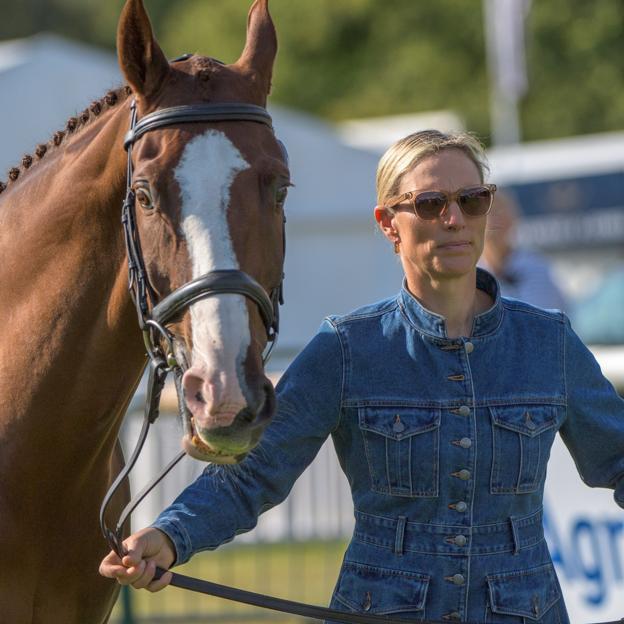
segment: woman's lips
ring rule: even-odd
[[[471,245],[470,241],[452,241],[445,243],[439,244],[438,247],[444,249],[459,249],[464,248],[472,246]]]

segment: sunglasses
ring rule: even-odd
[[[452,193],[440,191],[427,191],[421,192],[411,191],[390,199],[384,206],[388,210],[406,201],[410,202],[416,215],[424,220],[433,220],[441,216],[451,202],[455,201],[466,216],[475,217],[486,215],[490,211],[497,187],[493,183],[462,188]]]

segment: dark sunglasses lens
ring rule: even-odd
[[[447,200],[446,195],[442,193],[433,191],[421,193],[414,198],[415,211],[419,217],[425,220],[431,220],[440,216],[446,204]]]
[[[485,186],[479,186],[462,190],[458,195],[457,199],[460,206],[464,213],[470,216],[481,216],[486,214],[490,207],[492,199],[492,194],[489,188]]]

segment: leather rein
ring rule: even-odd
[[[136,220],[133,184],[132,146],[146,133],[164,127],[185,123],[235,121],[245,121],[265,124],[272,129],[272,119],[263,107],[242,103],[210,104],[180,106],[159,110],[137,121],[136,102],[132,102],[130,128],[124,139],[124,147],[127,152],[127,190],[122,209],[122,221],[127,252],[129,276],[128,287],[136,309],[149,360],[149,371],[143,425],[132,455],[105,495],[100,510],[100,524],[103,534],[111,549],[121,557],[126,553],[123,543],[123,530],[131,514],[147,495],[172,469],[186,455],[183,451],[174,457],[157,476],[142,489],[122,510],[114,530],[108,526],[105,515],[112,498],[133,469],[145,443],[150,427],[158,419],[161,394],[168,374],[173,373],[177,391],[179,412],[183,414],[186,409],[181,384],[183,369],[176,359],[173,348],[173,337],[165,325],[174,321],[192,304],[208,297],[223,294],[237,294],[245,296],[257,305],[265,326],[270,347],[262,359],[266,363],[279,335],[279,304],[283,304],[283,280],[269,295],[255,279],[240,270],[215,270],[189,282],[156,303],[155,291],[149,281],[142,254]],[[172,586],[241,603],[309,618],[354,624],[405,624],[406,620],[380,615],[353,613],[273,597],[198,579],[172,572]],[[157,567],[155,579],[160,578],[167,570]],[[419,621],[423,624],[444,624],[430,621]],[[164,351],[161,345],[163,341],[166,346]]]

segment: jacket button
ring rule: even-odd
[[[474,350],[474,344],[471,342],[466,342],[464,346],[465,346],[465,350],[467,354],[471,354]]]
[[[454,539],[454,543],[458,546],[462,547],[466,545],[467,541],[467,540],[466,536],[462,535],[456,535]]]
[[[465,579],[463,575],[461,574],[456,574],[451,577],[451,579],[454,584],[459,586],[464,584],[465,583]]]
[[[464,416],[468,416],[472,413],[470,407],[463,405],[459,407],[458,411],[459,415]]]
[[[399,415],[397,414],[394,421],[393,426],[393,431],[396,433],[401,433],[405,430],[405,426],[401,420]]]
[[[531,413],[527,411],[525,414],[525,422],[527,427],[531,430],[536,430],[537,426],[533,420],[531,418]]]
[[[451,505],[451,509],[452,508],[459,512],[464,512],[466,511],[468,507],[466,503],[463,501],[461,501],[453,505]]]
[[[449,613],[442,616],[442,619],[446,621],[453,620],[459,620],[461,617],[460,613],[456,611]]]
[[[365,595],[362,607],[364,611],[368,611],[371,609],[372,605],[372,599],[371,592],[366,592]]]
[[[471,478],[471,474],[470,470],[462,469],[457,474],[460,479],[466,481],[470,479]]]
[[[467,449],[471,447],[472,446],[472,442],[470,438],[464,437],[459,442],[459,444],[462,448]]]

